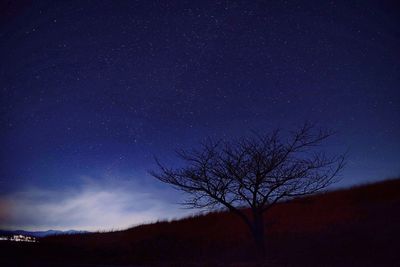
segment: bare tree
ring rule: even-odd
[[[278,130],[266,135],[256,135],[229,142],[208,140],[197,150],[183,150],[177,152],[180,159],[184,161],[183,167],[177,168],[167,168],[157,160],[160,170],[150,172],[155,178],[187,193],[189,197],[184,204],[192,208],[205,208],[224,207],[241,218],[248,227],[261,254],[265,253],[264,226],[264,213],[279,201],[311,194],[325,188],[337,180],[338,175],[345,163],[345,155],[329,156],[321,150],[321,144],[332,135],[331,131],[317,130],[310,124],[306,123],[299,130],[290,133],[289,137],[283,138]],[[249,208],[250,212],[245,212],[245,208]]]

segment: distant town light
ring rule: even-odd
[[[13,235],[12,237],[8,237],[0,236],[0,241],[6,241],[23,242],[38,242],[35,237],[20,235]]]

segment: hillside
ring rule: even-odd
[[[331,192],[276,205],[266,216],[267,226],[267,266],[398,266],[400,259],[396,244],[400,239],[400,190],[400,179],[396,179],[349,189]],[[252,266],[253,248],[251,240],[244,225],[232,214],[225,212],[216,212],[205,215],[174,221],[143,225],[122,231],[115,232],[49,236],[41,239],[39,243],[31,244],[13,244],[2,242],[0,248],[7,256],[0,259],[2,265],[33,265],[42,266],[46,264],[103,264],[114,265],[199,266]]]

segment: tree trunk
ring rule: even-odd
[[[265,246],[264,226],[264,222],[262,214],[263,213],[259,214],[255,213],[254,216],[253,226],[252,233],[255,243],[257,256],[259,260],[264,260],[266,255]]]

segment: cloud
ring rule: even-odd
[[[162,219],[170,219],[188,215],[189,211],[183,210],[177,205],[167,200],[166,192],[153,188],[136,185],[130,182],[111,183],[106,181],[96,182],[89,178],[85,178],[82,185],[77,188],[69,188],[62,190],[48,190],[36,188],[29,188],[0,197],[0,229],[15,229],[38,230],[56,229],[65,230],[69,229],[86,230],[100,230],[123,229],[134,225],[156,221]]]

